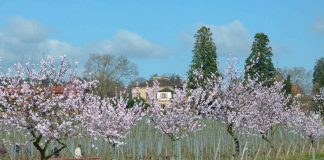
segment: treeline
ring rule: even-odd
[[[259,80],[264,82],[266,86],[270,86],[276,81],[284,81],[285,86],[283,91],[287,94],[296,95],[300,96],[300,100],[305,104],[304,108],[308,110],[318,110],[313,102],[312,96],[319,93],[319,88],[324,87],[324,58],[322,57],[316,60],[313,72],[302,67],[284,68],[276,68],[273,63],[272,60],[273,53],[269,38],[265,33],[256,33],[251,48],[251,54],[245,59],[244,74],[244,78],[256,78],[257,74]],[[136,65],[123,56],[116,56],[105,54],[91,54],[85,65],[85,70],[83,76],[87,79],[96,79],[98,82],[98,87],[94,90],[99,96],[103,97],[107,96],[111,97],[122,91],[126,90],[130,91],[132,87],[139,83],[147,81],[145,78],[139,77],[139,73]],[[192,59],[186,78],[184,78],[177,74],[172,73],[159,75],[154,74],[150,79],[155,76],[166,77],[176,84],[180,84],[187,80],[190,87],[194,88],[199,85],[200,86],[205,84],[204,79],[211,78],[214,74],[218,76],[222,76],[222,74],[219,70],[217,58],[217,46],[213,40],[210,28],[204,26],[199,28],[194,36],[195,40]],[[203,78],[196,82],[194,72],[198,69],[202,69],[203,73],[202,74]]]
[[[283,81],[285,85],[283,89],[287,95],[298,96],[305,110],[310,110],[321,111],[324,110],[314,103],[313,96],[319,94],[320,88],[324,87],[324,57],[317,59],[315,64],[313,73],[301,67],[285,68],[275,68],[272,61],[273,54],[269,39],[267,35],[263,33],[256,33],[251,48],[251,54],[245,59],[244,75],[244,79],[250,78],[253,79],[257,79],[262,82],[267,86],[273,85],[274,81]],[[204,80],[212,77],[213,75],[222,76],[222,74],[219,70],[217,59],[217,48],[212,37],[212,33],[209,28],[202,26],[194,36],[196,40],[194,45],[192,61],[188,73],[189,86],[193,88],[200,85],[204,85]],[[202,75],[204,77],[198,81],[195,80],[195,72],[198,69],[203,69]]]

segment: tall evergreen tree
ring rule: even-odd
[[[314,94],[318,94],[319,93],[319,89],[323,87],[324,87],[324,57],[323,57],[319,59],[318,59],[314,68],[313,79],[313,92]]]
[[[212,34],[210,30],[211,29],[204,26],[197,31],[197,32],[194,36],[196,40],[194,45],[192,63],[191,61],[190,69],[188,72],[189,87],[194,88],[200,85],[204,86],[206,78],[211,78],[212,74],[220,75],[219,70],[218,72],[217,61],[216,46],[212,38]],[[203,77],[198,80],[196,79],[197,75],[195,75],[194,71],[198,69],[202,69],[202,76]]]
[[[254,38],[254,40],[251,51],[253,51],[252,52],[246,60],[245,69],[245,78],[249,77],[253,79],[258,78],[258,80],[264,82],[264,84],[268,86],[273,84],[275,75],[275,68],[272,62],[272,58],[273,54],[272,53],[272,49],[269,45],[269,40],[267,35],[263,33],[257,33]]]
[[[292,86],[291,79],[291,75],[288,75],[286,79],[284,81],[284,85],[283,90],[287,95],[292,94]]]

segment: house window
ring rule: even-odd
[[[161,93],[161,99],[167,99],[167,94],[165,93]]]

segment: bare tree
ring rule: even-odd
[[[160,75],[156,73],[152,75],[149,79],[151,80],[155,77],[161,77],[169,79],[171,82],[175,84],[180,86],[181,85],[185,82],[184,78],[179,75],[180,74],[174,73],[170,73],[160,74]]]
[[[84,74],[85,78],[93,80],[98,80],[98,84],[94,92],[101,97],[108,96],[113,96],[119,91],[123,89],[126,84],[135,78],[138,74],[137,65],[131,62],[125,57],[121,56],[117,57],[112,55],[104,54],[91,54],[85,65],[85,69]]]
[[[312,91],[312,71],[310,70],[308,70],[302,67],[296,67],[290,68],[284,67],[286,68],[279,68],[278,70],[282,75],[283,77],[287,77],[289,74],[291,77],[291,82],[294,84],[298,84],[303,90],[305,94],[310,95]]]

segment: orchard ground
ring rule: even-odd
[[[231,159],[233,151],[233,140],[227,132],[225,127],[222,123],[205,119],[204,123],[206,127],[182,139],[172,149],[172,141],[166,136],[160,133],[145,123],[141,122],[132,128],[130,133],[127,137],[125,144],[118,147],[114,150],[109,144],[101,139],[83,137],[70,139],[66,141],[69,146],[60,153],[60,157],[73,157],[77,144],[81,144],[86,157],[99,157],[102,159],[111,159],[114,155],[118,159],[126,160],[131,159],[169,159],[173,156],[178,155],[180,159]],[[274,137],[276,153],[276,159],[296,160],[311,159],[311,144],[308,138],[280,127],[276,127]],[[241,143],[241,159],[248,160],[261,159],[259,160],[271,159],[271,154],[269,151],[269,147],[265,141],[260,138],[257,134],[253,135],[239,134],[239,138]],[[30,144],[22,147],[17,154],[14,145],[6,146],[8,153],[7,158],[1,159],[39,159],[38,151]],[[19,144],[19,140],[25,138],[24,133],[12,131],[10,135],[2,133],[1,139],[10,139]],[[316,159],[324,158],[324,140],[316,141]],[[51,144],[52,149],[56,144]]]

